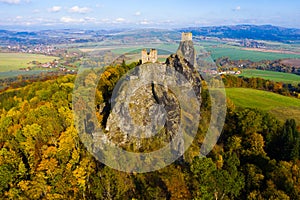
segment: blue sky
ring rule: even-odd
[[[294,0],[213,0],[204,1],[200,0],[148,0],[143,1],[139,0],[105,0],[84,0],[86,1],[73,0],[0,0],[0,16],[0,27],[32,27],[55,28],[59,27],[70,28],[76,27],[87,28],[101,28],[146,27],[169,28],[177,27],[198,26],[224,25],[247,24],[269,24],[287,27],[293,27],[300,28],[300,0]]]

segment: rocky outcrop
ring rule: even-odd
[[[197,123],[201,100],[201,77],[194,66],[195,56],[195,52],[192,41],[182,41],[176,54],[173,54],[168,57],[165,63],[161,64],[157,63],[152,63],[144,64],[135,68],[127,77],[120,81],[116,87],[111,101],[112,109],[106,124],[106,129],[108,138],[115,143],[126,148],[133,144],[138,150],[143,149],[143,144],[154,143],[155,148],[147,149],[153,151],[162,147],[171,141],[173,136],[177,135],[176,142],[172,143],[177,153],[182,155],[184,143],[183,130],[185,128],[189,129],[189,125],[193,126]]]
[[[195,67],[185,58],[177,54],[172,54],[171,56],[167,58],[166,63],[167,66],[171,68],[173,68],[180,73],[192,84],[193,88],[194,91],[200,102],[201,102],[201,79],[200,75]]]
[[[196,58],[196,52],[194,47],[193,42],[192,40],[182,40],[180,43],[179,47],[176,53],[178,55],[186,59],[186,61],[190,63],[190,65],[194,66]]]
[[[168,86],[166,86],[167,82],[157,82],[151,80],[162,80],[166,73],[167,67],[166,65],[156,64],[145,64],[142,68],[137,68],[125,79],[118,85],[112,100],[112,111],[107,120],[106,129],[108,132],[109,139],[113,140],[116,143],[123,145],[136,141],[136,138],[142,138],[146,142],[147,138],[155,137],[164,143],[168,143],[172,137],[174,135],[179,131],[180,117],[180,106],[176,96]],[[136,146],[141,146],[143,145],[139,142]],[[151,73],[155,70],[155,73]]]

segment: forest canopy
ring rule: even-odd
[[[15,89],[8,89],[0,94],[0,197],[6,199],[300,199],[300,138],[295,120],[290,119],[283,123],[267,113],[256,109],[244,109],[238,108],[228,99],[226,122],[223,132],[217,144],[211,153],[203,159],[198,156],[201,145],[209,123],[210,109],[209,94],[205,87],[202,92],[203,103],[201,107],[202,118],[200,122],[197,137],[182,159],[158,171],[143,174],[125,173],[114,170],[100,163],[89,153],[81,142],[73,122],[72,101],[72,93],[74,86],[75,75],[68,75],[51,80],[37,82]],[[135,66],[122,64],[108,67],[99,84],[95,107],[109,100],[113,88],[119,78],[128,70]],[[89,78],[95,77],[97,73],[90,69]],[[100,124],[106,113],[97,116]]]

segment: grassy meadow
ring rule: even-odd
[[[16,53],[0,53],[0,72],[4,72],[17,70],[21,68],[25,68],[27,67],[34,66],[29,62],[36,61],[37,61],[41,63],[45,63],[51,61],[55,60],[53,59],[58,59],[58,57],[47,56],[38,54],[17,53]]]
[[[232,60],[250,60],[255,62],[265,60],[275,60],[289,58],[300,58],[300,55],[296,54],[279,53],[269,52],[263,52],[247,50],[244,50],[240,48],[223,45],[225,46],[214,46],[216,47],[211,46],[207,46],[206,45],[205,50],[211,53],[211,57],[215,60],[221,57],[228,57]]]
[[[254,77],[257,78],[261,78],[277,82],[289,83],[294,85],[298,85],[300,82],[300,76],[295,74],[279,72],[267,71],[263,70],[249,69],[245,69],[244,71],[243,69],[241,76],[247,77],[250,78]]]
[[[234,104],[238,107],[249,108],[257,108],[269,112],[275,116],[281,121],[285,121],[287,119],[294,118],[297,122],[297,124],[300,124],[300,99],[289,97],[284,96],[270,92],[252,89],[244,88],[226,88],[226,94],[228,98],[232,100]]]
[[[194,45],[197,52],[209,52],[212,59],[216,60],[217,59],[223,57],[228,57],[232,60],[250,60],[255,62],[265,60],[274,60],[290,58],[300,58],[299,54],[278,53],[272,52],[263,52],[257,51],[245,50],[239,47],[237,47],[230,45],[225,44],[221,42],[211,41],[201,41],[199,42],[194,42]],[[176,52],[177,48],[178,48],[178,44],[175,44],[172,43],[168,44],[160,44],[159,48],[171,51],[172,52]],[[298,47],[297,50],[299,50]]]

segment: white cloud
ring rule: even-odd
[[[118,18],[114,21],[120,23],[125,21],[125,19],[123,18]]]
[[[6,20],[1,19],[0,22],[1,24],[6,25],[23,25],[21,26],[26,25],[24,26],[38,24],[39,22],[43,23],[47,21],[49,19],[42,19],[29,16],[16,16],[14,17],[4,19]]]
[[[100,22],[105,23],[111,23],[111,20],[107,18],[104,18],[100,20]]]
[[[90,8],[86,7],[73,6],[73,7],[68,10],[73,13],[78,13],[82,14],[86,13],[90,11]]]
[[[238,5],[237,7],[232,10],[235,11],[240,11],[241,9],[240,5],[239,7]]]
[[[142,25],[148,25],[152,23],[153,22],[151,22],[146,19],[143,20],[138,23]]]
[[[135,14],[135,16],[140,16],[141,14],[140,10],[139,12],[138,10]]]
[[[74,24],[79,23],[98,23],[97,19],[93,17],[76,18],[74,18],[67,16],[62,17],[60,18],[60,22],[65,23],[76,23]]]
[[[73,21],[73,18],[69,17],[62,17],[61,16],[60,21],[65,23],[69,23]]]
[[[49,11],[52,12],[58,12],[63,8],[59,6],[54,6],[50,8]]]
[[[0,2],[10,4],[18,4],[22,2],[19,0],[0,0]]]
[[[69,17],[62,17],[60,20],[61,22],[66,23],[71,23],[84,22],[84,19],[77,19]]]

